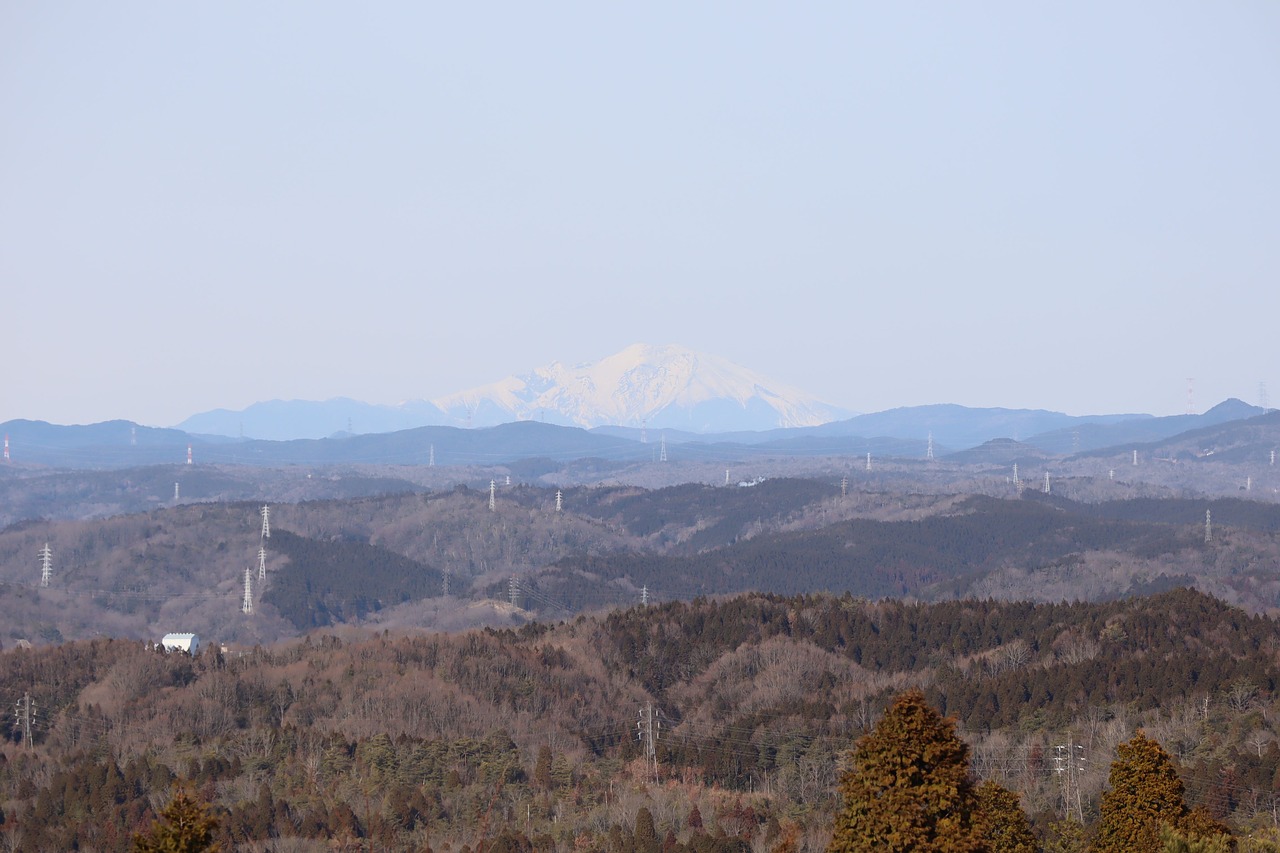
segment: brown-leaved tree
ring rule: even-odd
[[[915,851],[919,853],[979,853],[986,850],[978,817],[978,799],[969,777],[968,747],[956,734],[954,722],[930,707],[921,692],[913,689],[900,694],[874,729],[858,741],[850,767],[840,783],[844,806],[837,817],[828,853],[852,853],[856,851]]]
[[[1101,815],[1092,849],[1093,853],[1159,853],[1166,848],[1160,834],[1167,828],[1192,840],[1227,834],[1227,829],[1200,812],[1189,810],[1184,803],[1184,786],[1170,757],[1160,744],[1140,730],[1133,739],[1117,746],[1117,758],[1112,764],[1109,777],[1109,789],[1102,794],[1100,809]]]
[[[212,840],[218,823],[204,804],[185,788],[180,788],[160,814],[160,819],[154,823],[147,834],[134,836],[133,853],[217,853],[218,845]]]

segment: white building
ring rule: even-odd
[[[198,636],[193,633],[168,633],[161,639],[161,647],[166,651],[183,651],[193,655],[198,652],[200,642]]]

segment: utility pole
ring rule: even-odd
[[[33,748],[32,726],[37,716],[36,704],[27,691],[22,698],[16,704],[16,721],[21,730],[23,742],[28,749]]]
[[[656,744],[660,735],[661,723],[658,713],[650,702],[639,710],[638,733],[638,738],[642,744],[652,772],[655,785],[658,781],[658,775],[656,753]]]

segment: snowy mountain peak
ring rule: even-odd
[[[520,419],[536,419],[585,427],[615,425],[666,427],[703,432],[765,429],[816,425],[849,416],[846,412],[822,402],[801,391],[776,383],[722,358],[675,345],[636,344],[600,361],[570,366],[557,362],[521,375],[431,401],[459,425],[484,426]]]

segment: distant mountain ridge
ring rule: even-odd
[[[597,362],[568,366],[557,362],[543,368],[432,401],[457,425],[489,426],[514,420],[538,420],[588,428],[610,425],[651,426],[657,428],[676,428],[698,433],[816,426],[851,414],[795,388],[782,385],[720,357],[673,345],[636,344]]]
[[[342,397],[324,401],[277,400],[256,403],[240,411],[220,409],[193,415],[176,427],[190,433],[271,440],[318,439],[345,433],[383,433],[428,426],[486,427],[527,420],[587,428],[609,425],[679,429],[697,433],[752,431],[813,426],[848,417],[851,412],[821,401],[805,392],[774,381],[720,357],[673,345],[636,344],[600,361],[569,366],[559,362],[430,401],[414,400],[396,405],[374,405]]]

